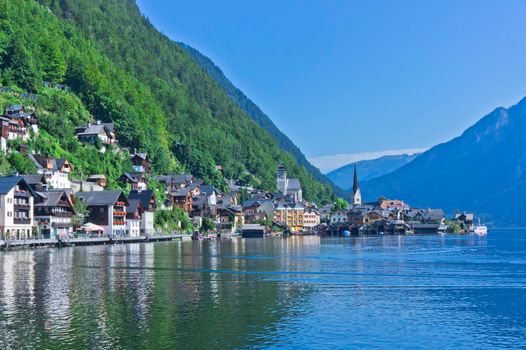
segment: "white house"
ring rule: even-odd
[[[320,223],[320,216],[316,209],[312,208],[309,208],[304,211],[303,218],[303,222],[304,228],[308,229],[319,225]]]
[[[71,183],[69,179],[69,175],[73,168],[69,161],[65,158],[53,158],[41,155],[34,155],[30,154],[29,157],[33,162],[37,168],[37,173],[45,176],[48,186],[53,189],[67,189],[71,188]]]
[[[0,177],[0,229],[3,239],[25,239],[30,238],[33,234],[33,210],[35,193],[21,176],[10,176],[8,177]]]
[[[128,199],[128,205],[126,208],[127,213],[126,218],[126,235],[129,237],[139,237],[141,229],[141,221],[143,209],[140,199]]]
[[[330,223],[333,224],[343,223],[347,221],[348,213],[347,211],[342,210],[338,210],[330,214]]]
[[[139,190],[132,190],[129,195],[128,198],[129,201],[136,199],[140,200],[142,210],[141,214],[140,231],[142,235],[150,235],[155,232],[154,225],[154,219],[155,211],[157,207],[156,199],[153,190],[149,189],[150,190],[137,191]]]

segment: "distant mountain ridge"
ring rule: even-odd
[[[360,181],[367,181],[380,176],[384,175],[393,171],[408,163],[417,157],[419,153],[411,155],[406,154],[383,156],[375,159],[359,161],[357,163],[357,171]],[[353,183],[354,162],[349,164],[327,173],[326,176],[338,186],[347,190],[350,191]]]
[[[526,216],[520,204],[526,196],[526,147],[524,146],[526,138],[526,98],[510,108],[499,107],[469,128],[460,136],[438,145],[423,153],[411,162],[390,173],[363,183],[362,192],[366,200],[373,200],[382,195],[392,198],[402,198],[412,205],[426,207],[431,206],[444,208],[448,213],[453,213],[455,209],[473,211],[492,224],[508,226],[526,226]]]
[[[316,180],[332,186],[336,194],[341,197],[347,197],[348,195],[341,187],[339,188],[327,177],[321,173],[318,169],[310,163],[302,152],[272,121],[257,105],[229,80],[218,66],[209,58],[196,49],[182,42],[176,43],[187,51],[201,67],[205,71],[209,74],[210,77],[217,82],[227,95],[231,97],[241,110],[245,111],[255,122],[272,135],[282,149],[291,154],[299,165],[304,167]]]

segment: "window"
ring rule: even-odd
[[[8,211],[7,214],[8,217],[12,217],[12,212],[10,211]]]

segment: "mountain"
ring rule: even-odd
[[[310,163],[300,149],[282,132],[278,128],[266,114],[248,97],[228,79],[220,68],[209,58],[196,49],[184,43],[178,43],[181,47],[185,49],[206,72],[217,82],[227,95],[231,97],[241,110],[245,111],[252,119],[271,134],[277,142],[281,148],[291,154],[299,165],[305,167],[308,173],[314,177],[317,181],[331,185],[339,197],[346,197],[349,195],[341,189],[346,188],[336,184],[329,178],[324,175],[314,166]]]
[[[493,225],[526,226],[526,217],[521,204],[526,195],[526,150],[524,146],[526,139],[526,98],[517,104],[509,108],[497,108],[465,131],[462,135],[442,144],[438,145],[423,153],[411,162],[389,174],[362,183],[362,194],[368,200],[373,200],[382,195],[391,198],[402,198],[411,205],[423,207],[441,207],[451,214],[456,209],[474,212]]]
[[[130,149],[136,148],[149,153],[156,173],[186,171],[220,186],[224,185],[221,174],[215,168],[220,164],[227,178],[243,178],[251,184],[267,190],[275,190],[275,169],[284,162],[291,176],[300,178],[306,199],[325,203],[333,198],[331,186],[318,182],[287,150],[282,149],[274,137],[237,106],[221,88],[196,62],[187,51],[158,31],[141,13],[133,0],[0,0],[0,85],[23,91],[29,91],[46,97],[35,103],[47,122],[41,126],[47,143],[38,143],[35,147],[47,146],[49,154],[79,157],[80,148],[74,137],[74,128],[80,122],[97,119],[115,123],[118,138],[121,145]],[[43,81],[66,84],[70,92],[52,93],[43,85]],[[85,164],[84,173],[91,172],[90,164]]]
[[[357,171],[360,181],[366,181],[383,175],[391,172],[397,169],[415,159],[419,154],[408,155],[406,154],[399,155],[385,156],[370,160],[357,161]],[[354,163],[349,164],[327,173],[327,177],[335,183],[339,187],[350,190],[353,184]]]

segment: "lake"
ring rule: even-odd
[[[203,242],[175,242],[28,250],[0,252],[0,348],[103,349],[175,349],[286,348],[322,349],[373,348],[381,349],[412,348],[498,349],[526,347],[526,230],[494,230],[486,237],[449,235],[445,236],[396,236],[347,238],[298,237],[258,239],[239,239]]]

